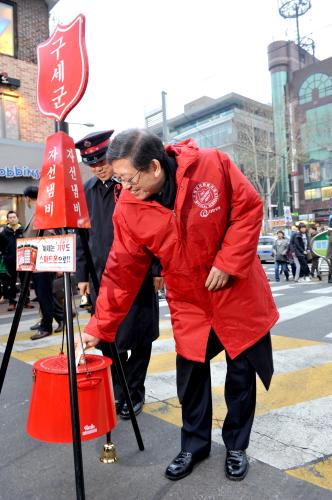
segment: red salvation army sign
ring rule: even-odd
[[[65,26],[58,25],[52,35],[44,42],[38,45],[37,50],[38,71],[37,82],[37,101],[40,112],[49,117],[62,121],[81,99],[85,91],[88,80],[88,61],[84,35],[85,35],[85,18],[81,13],[69,24]]]
[[[35,229],[50,229],[67,227],[72,228],[91,228],[84,190],[81,178],[73,139],[61,131],[48,137],[46,143],[40,180],[33,227]]]

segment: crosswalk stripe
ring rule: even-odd
[[[318,367],[308,368],[294,372],[285,373],[274,375],[270,389],[267,393],[261,383],[258,384],[257,391],[258,394],[256,408],[256,415],[263,415],[274,410],[295,405],[309,400],[318,399],[332,394],[332,363],[328,363]],[[145,412],[163,419],[164,420],[180,427],[182,425],[181,408],[178,399],[175,397],[166,401],[162,401],[146,404],[144,410]],[[213,428],[219,428],[224,420],[226,413],[226,406],[224,398],[224,386],[212,387],[213,405]]]
[[[321,295],[326,294],[331,294],[332,292],[332,287],[325,287],[327,288],[323,288],[314,290],[309,290],[304,292],[304,293],[309,294],[317,294]]]
[[[311,400],[274,410],[267,414],[257,416],[254,423],[251,441],[248,452],[255,458],[280,469],[287,469],[302,466],[306,463],[322,459],[332,454],[332,441],[330,437],[332,433],[332,395],[322,398]]]
[[[278,285],[274,286],[271,286],[271,291],[273,292],[277,292],[281,290],[284,290],[293,288],[293,286],[291,285],[283,285],[277,286]]]
[[[332,297],[323,296],[321,297],[317,297],[279,308],[280,318],[278,324],[298,317],[309,313],[313,311],[324,307],[332,304]]]
[[[55,346],[50,355],[58,353],[62,340],[62,334],[55,334],[40,340],[30,341],[30,331],[24,334],[20,334],[18,338],[21,339],[15,342],[13,350],[13,355],[15,358],[28,363],[32,363],[37,360],[48,355],[47,353],[49,348]],[[148,373],[151,374],[175,370],[175,359],[176,357],[173,336],[171,330],[162,331],[159,340],[153,343],[153,354],[150,361]],[[272,342],[274,351],[310,346],[320,345],[319,342],[280,336],[272,336]],[[224,359],[224,352],[212,359],[212,363],[217,363]],[[4,352],[5,348],[5,343],[0,344],[0,352]]]

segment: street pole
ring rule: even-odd
[[[163,143],[166,144],[167,144],[169,139],[168,134],[167,116],[166,107],[166,97],[167,93],[164,91],[163,90],[161,94],[162,96],[162,115],[163,135]]]

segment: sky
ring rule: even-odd
[[[231,92],[236,92],[265,103],[271,103],[270,75],[268,70],[267,45],[276,40],[296,40],[295,19],[284,20],[278,13],[278,0],[138,0],[120,0],[116,2],[109,0],[60,0],[50,13],[50,33],[57,24],[69,24],[80,12],[86,16],[86,42],[89,60],[89,83],[84,97],[67,118],[67,122],[94,123],[93,128],[70,124],[70,135],[76,140],[91,132],[112,128],[117,132],[130,127],[143,127],[145,114],[161,107],[161,91],[167,91],[167,117],[171,118],[182,113],[185,104],[204,95],[217,98]],[[316,57],[323,59],[332,56],[332,0],[312,0],[312,7],[300,20],[300,34],[315,39]]]

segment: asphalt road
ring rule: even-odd
[[[194,474],[174,484],[163,477],[164,468],[179,451],[181,411],[176,395],[175,378],[175,354],[168,308],[166,302],[160,301],[160,318],[161,336],[154,344],[146,385],[146,403],[144,411],[138,418],[146,449],[143,453],[138,451],[130,422],[120,421],[112,434],[120,459],[115,465],[103,465],[98,462],[98,456],[104,440],[100,438],[83,444],[83,454],[87,499],[105,499],[151,500],[172,499],[227,499],[235,497],[240,500],[293,499],[326,500],[332,495],[332,298],[332,285],[315,281],[298,284],[282,281],[275,284],[272,265],[264,265],[281,317],[279,322],[272,332],[273,338],[275,373],[270,391],[266,392],[258,381],[257,411],[248,453],[251,465],[247,479],[240,483],[232,483],[226,480],[223,473],[224,450],[220,430],[226,411],[223,399],[223,387],[226,368],[223,354],[214,359],[212,365],[212,380],[214,404],[213,427],[213,448],[210,458],[195,468]],[[75,487],[72,450],[71,445],[55,445],[33,440],[25,432],[32,382],[30,365],[39,358],[58,353],[62,335],[54,335],[40,341],[31,341],[29,328],[37,319],[36,311],[26,311],[22,319],[0,402],[0,499],[75,499]],[[0,354],[4,349],[13,315],[5,313],[0,315]],[[88,314],[78,315],[82,327],[88,319]]]

